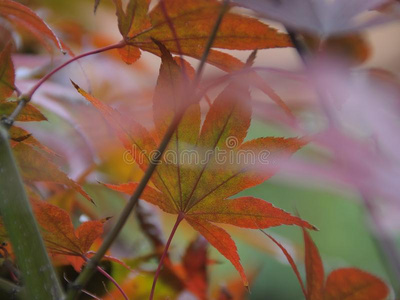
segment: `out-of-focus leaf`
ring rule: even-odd
[[[15,121],[21,121],[25,122],[32,121],[42,121],[47,120],[45,116],[35,107],[33,105],[27,104],[22,110],[20,114],[16,117]],[[18,105],[18,103],[16,102],[4,102],[0,103],[0,116],[9,116],[15,109]]]
[[[156,215],[150,211],[150,207],[148,208],[139,201],[135,210],[135,214],[141,229],[144,234],[151,242],[153,247],[157,252],[161,253],[165,245],[165,241],[163,233],[161,228],[161,224],[159,224],[159,221]],[[152,206],[151,209],[155,209]]]
[[[16,126],[12,126],[9,130],[10,137],[13,142],[22,142],[29,145],[36,147],[48,153],[53,155],[57,155],[54,151],[45,146],[32,136],[32,134],[25,130],[21,128]]]
[[[15,75],[13,63],[11,57],[12,44],[8,43],[0,53],[0,102],[11,96],[15,89],[14,85]]]
[[[281,1],[267,0],[262,1],[256,0],[235,0],[234,2],[254,10],[256,12],[286,25],[297,30],[308,32],[324,38],[334,35],[340,35],[348,33],[353,33],[373,25],[391,20],[384,16],[380,16],[360,22],[356,19],[360,14],[367,11],[378,7],[389,1],[385,0],[354,0],[350,1],[346,0],[320,0],[316,1],[308,0],[279,0]]]
[[[358,64],[362,63],[368,59],[371,53],[370,47],[366,40],[362,35],[352,34],[353,35],[333,36],[330,37],[325,40],[321,40],[314,36],[308,35],[304,35],[305,40],[312,51],[318,52],[322,52],[326,55],[339,58],[344,61],[348,60],[347,61],[351,63]]]
[[[207,253],[208,247],[208,243],[203,237],[199,236],[194,240],[190,243],[182,259],[182,263],[186,274],[186,285],[188,289],[195,293],[200,299],[207,299],[208,287],[208,278],[207,273],[208,257]]]
[[[0,16],[6,19],[10,22],[18,26],[20,26],[31,33],[50,51],[53,45],[60,49],[61,51],[65,51],[61,42],[47,24],[34,12],[29,8],[15,1],[9,0],[0,0]]]
[[[19,166],[21,170],[22,177],[27,181],[36,182],[52,182],[66,185],[79,193],[83,196],[90,201],[93,201],[90,197],[82,188],[82,187],[72,180],[64,173],[52,162],[47,159],[47,158],[27,144],[19,143],[13,148],[13,152],[15,156]]]
[[[385,283],[377,277],[359,269],[351,268],[342,268],[331,272],[328,277],[327,280],[324,293],[324,300],[340,300],[344,299],[349,300],[370,300],[368,299],[380,300],[387,299],[389,294],[389,290]]]

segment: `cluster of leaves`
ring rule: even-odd
[[[123,61],[130,65],[140,58],[142,50],[160,56],[161,64],[153,98],[154,130],[150,130],[132,119],[127,121],[121,117],[121,113],[96,98],[72,82],[77,91],[96,108],[144,173],[157,163],[140,197],[168,214],[177,215],[177,220],[167,243],[154,238],[155,255],[148,256],[143,262],[155,256],[161,261],[156,274],[131,277],[129,267],[118,291],[125,290],[129,297],[144,297],[137,287],[154,278],[151,298],[162,263],[161,279],[166,288],[158,291],[158,298],[175,296],[186,289],[203,300],[210,294],[207,276],[207,242],[221,253],[238,270],[244,287],[249,285],[234,241],[224,229],[216,224],[227,224],[250,229],[262,229],[284,225],[294,225],[303,228],[305,244],[305,262],[307,281],[305,288],[293,259],[282,245],[269,236],[283,251],[299,280],[306,299],[386,299],[390,291],[384,282],[369,273],[356,269],[339,269],[329,274],[326,280],[320,256],[307,231],[316,229],[313,225],[274,206],[265,200],[253,197],[230,198],[246,189],[263,183],[278,172],[280,163],[286,161],[308,142],[305,138],[266,137],[245,141],[252,117],[252,107],[249,83],[233,80],[211,101],[207,114],[202,122],[200,103],[205,96],[198,88],[202,69],[196,70],[182,57],[187,56],[209,63],[226,72],[249,70],[255,57],[255,51],[246,63],[214,48],[233,50],[251,50],[288,47],[292,46],[290,37],[254,18],[235,13],[230,6],[215,0],[162,0],[149,12],[150,0],[130,0],[125,8],[122,0],[114,0],[122,42],[106,49],[117,48]],[[69,212],[49,202],[55,189],[67,193],[72,190],[94,203],[79,183],[69,178],[56,163],[57,154],[13,122],[39,122],[47,120],[40,110],[28,102],[38,86],[34,87],[27,100],[16,87],[12,54],[14,48],[10,32],[0,54],[0,113],[3,123],[8,126],[12,151],[20,169],[43,240],[54,261],[72,265],[78,273],[93,254],[93,244],[101,239],[107,219],[88,221],[74,229]],[[357,27],[350,21],[360,12],[380,5],[385,1],[370,1],[363,6],[348,12],[348,22],[331,28],[322,22],[322,27],[316,32],[321,20],[310,17],[303,25],[304,19],[297,16],[304,10],[327,11],[325,0],[316,9],[311,2],[302,7],[297,0],[295,6],[283,1],[278,8],[270,2],[258,10],[291,27],[299,29],[306,44],[314,52],[323,51],[345,56],[359,63],[368,57],[369,49],[363,37],[352,32],[383,21],[378,19]],[[72,53],[56,36],[52,30],[29,8],[11,0],[0,0],[0,17],[17,28],[30,32],[49,50],[55,48]],[[184,220],[202,236],[190,244],[179,265],[172,262],[166,253],[179,223]],[[215,153],[222,149],[237,158],[241,152],[250,152],[257,158],[264,151],[268,151],[268,167],[259,167],[236,160],[219,161]],[[130,182],[118,184],[103,184],[107,188],[130,195],[140,188],[141,183]],[[270,96],[287,114],[288,108],[252,70],[258,89]],[[171,129],[173,130],[163,155],[156,161],[150,154],[158,150]],[[195,165],[183,159],[181,153],[189,150],[198,153]],[[229,291],[216,291],[217,299],[229,299]],[[124,263],[107,255],[108,259],[123,265],[137,265],[128,259]],[[164,154],[168,151],[174,153],[177,159],[171,163]],[[6,230],[1,223],[0,236],[7,240]],[[251,8],[259,4],[256,0],[244,4]],[[23,108],[14,116],[22,102]],[[111,292],[110,299],[119,296]],[[234,140],[234,145],[227,143],[230,139]],[[13,268],[12,277],[18,277]],[[165,248],[164,252],[160,256],[160,248]]]

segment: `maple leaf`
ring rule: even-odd
[[[354,268],[342,268],[332,271],[328,276],[325,282],[324,267],[318,249],[307,230],[303,229],[303,233],[305,249],[306,289],[305,288],[297,267],[289,252],[277,241],[271,236],[264,232],[282,251],[292,268],[302,288],[304,294],[307,300],[339,300],[343,299],[352,300],[367,300],[371,299],[382,300],[387,298],[389,294],[389,290],[386,284],[379,278],[367,272]]]
[[[11,96],[15,89],[14,84],[15,79],[15,75],[13,63],[11,57],[12,44],[8,43],[0,53],[0,102],[7,98]]]
[[[75,230],[68,214],[65,210],[44,201],[36,200],[32,200],[32,207],[37,221],[40,227],[43,239],[50,253],[58,255],[64,255],[74,268],[79,272],[84,262],[84,258],[87,254],[95,240],[99,238],[103,233],[103,226],[107,219],[92,221],[88,221],[83,223]]]
[[[89,195],[83,190],[79,184],[69,178],[66,174],[59,170],[57,166],[43,155],[28,144],[22,143],[18,143],[13,148],[13,152],[21,171],[21,174],[24,180],[28,182],[34,182],[38,181],[45,182],[52,182],[65,185],[73,189],[90,201],[93,202]]]
[[[2,17],[11,23],[15,25],[19,26],[23,28],[32,34],[47,50],[51,51],[53,44],[64,53],[66,47],[58,38],[49,26],[34,12],[29,8],[17,2],[10,0],[0,0],[0,17]]]
[[[97,220],[84,222],[75,230],[68,213],[64,210],[56,206],[31,196],[31,205],[40,229],[42,237],[49,252],[54,255],[61,255],[79,272],[84,262],[84,257],[90,256],[90,249],[92,245],[103,233],[103,228],[104,224],[108,219]],[[0,236],[7,238],[7,234],[2,223],[0,223]]]
[[[200,59],[204,53],[205,47],[221,7],[221,3],[216,0],[162,0],[149,12],[149,0],[130,0],[125,11],[121,0],[114,0],[117,12],[119,29],[128,46],[120,51],[125,62],[131,63],[140,57],[140,49],[161,56],[159,48],[151,40],[156,39],[164,44],[170,52]],[[292,46],[286,34],[282,33],[255,19],[230,12],[226,12],[223,19],[213,44],[214,48],[246,50],[287,47]],[[242,68],[243,63],[237,59],[225,53],[212,49],[206,61],[226,71]]]
[[[228,86],[214,101],[201,128],[200,104],[196,101],[188,106],[151,180],[156,188],[147,186],[142,194],[141,198],[159,207],[167,213],[177,214],[186,220],[191,226],[205,237],[213,246],[232,263],[239,272],[245,285],[248,284],[235,244],[228,233],[213,223],[224,223],[246,228],[256,229],[282,225],[296,225],[314,229],[310,224],[284,211],[261,199],[252,197],[228,198],[247,188],[260,184],[275,174],[278,169],[274,164],[275,160],[286,158],[303,146],[304,142],[297,138],[279,138],[269,137],[243,142],[251,120],[251,109],[248,89],[237,82]],[[161,139],[175,114],[180,113],[187,103],[182,97],[188,82],[181,69],[166,49],[161,47],[162,54],[162,62],[154,98],[153,112],[157,136]],[[146,169],[151,158],[149,154],[156,149],[156,142],[146,129],[134,122],[123,124],[119,120],[117,112],[99,101],[74,84],[78,91],[100,111],[126,147],[132,154],[142,169]],[[256,157],[267,152],[271,167],[266,171],[235,161],[220,162],[215,154],[219,149],[229,151],[237,155],[241,153],[250,153]],[[106,185],[112,189],[130,194],[137,188],[137,182],[118,185]],[[188,150],[195,150],[200,157],[197,163],[189,162],[181,158],[180,154]],[[178,160],[174,162],[169,162],[168,153],[177,154]],[[230,139],[235,143],[230,146]]]

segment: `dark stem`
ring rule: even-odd
[[[155,289],[158,278],[166,256],[167,256],[168,250],[172,241],[173,238],[180,223],[184,218],[184,214],[183,213],[179,213],[176,221],[171,232],[161,257],[156,271],[154,277],[150,295],[148,300],[152,300],[154,296]]]

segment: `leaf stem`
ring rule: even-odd
[[[126,294],[122,288],[110,274],[109,274],[103,269],[99,266],[97,266],[96,269],[102,274],[116,286],[116,287],[121,293],[125,300],[129,300],[128,296]]]
[[[2,121],[7,128],[10,128],[14,122],[16,118],[20,113],[28,102],[30,101],[34,94],[39,88],[44,83],[51,77],[56,73],[71,63],[80,59],[81,58],[89,56],[114,49],[123,48],[126,44],[125,40],[115,44],[114,44],[101,48],[80,54],[80,55],[73,57],[59,66],[57,67],[42,78],[34,85],[28,93],[22,94],[18,89],[17,91],[20,95],[18,99],[19,102],[18,105],[10,116]]]
[[[184,218],[184,214],[183,213],[179,213],[176,221],[173,227],[161,257],[157,268],[154,277],[150,295],[148,300],[152,300],[154,296],[155,289],[158,278],[166,256],[167,256],[168,250],[173,238],[180,223]]]
[[[0,124],[0,210],[3,223],[10,240],[24,281],[26,293],[33,300],[56,300],[63,299],[63,292],[51,262],[49,258],[30,204],[9,143],[8,133],[5,127]]]
[[[96,268],[98,272],[99,272],[114,284],[116,287],[121,293],[125,300],[129,300],[128,296],[126,294],[122,288],[115,279],[102,268],[98,265]],[[85,261],[86,262],[90,261],[89,260],[85,255],[82,255],[82,257]]]

